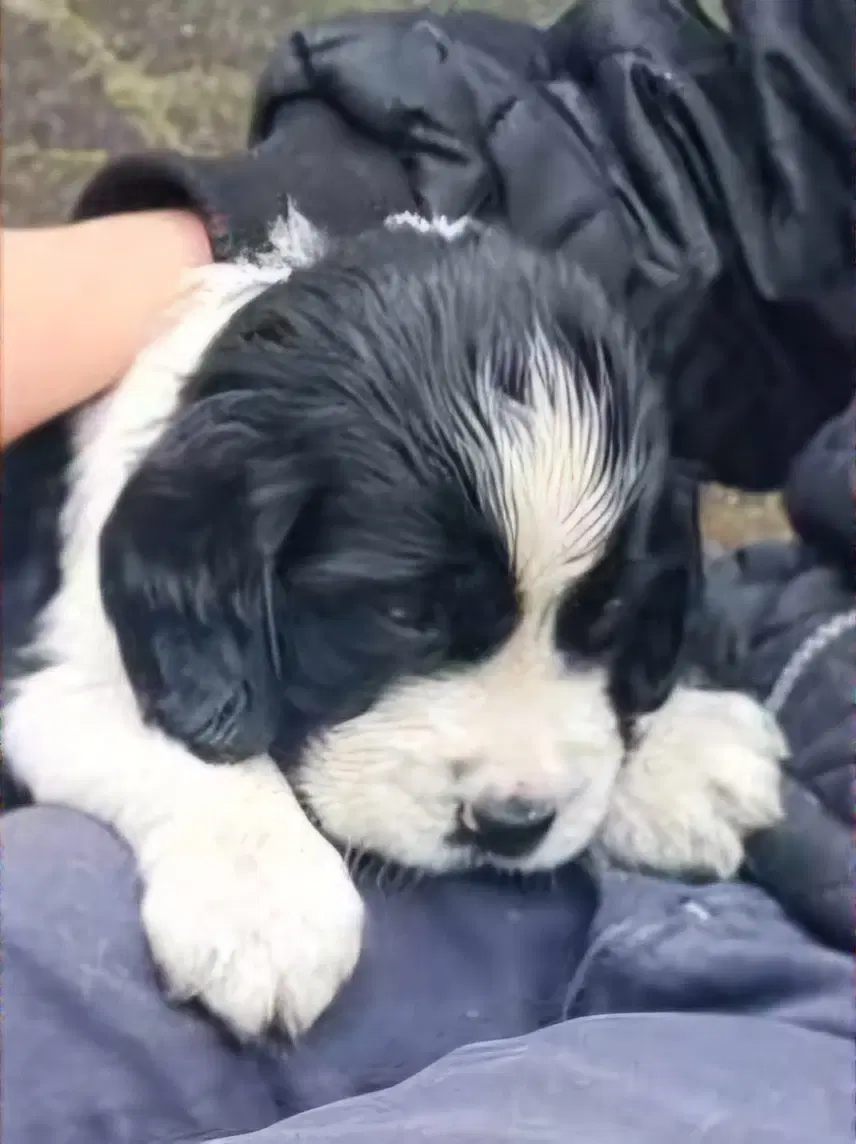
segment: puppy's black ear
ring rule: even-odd
[[[698,607],[701,588],[701,543],[699,523],[698,484],[694,477],[674,463],[670,465],[662,493],[647,506],[643,497],[628,546],[626,571],[622,586],[622,610],[610,688],[617,710],[628,716],[646,714],[661,706],[673,688],[682,669],[685,644],[694,613]]]
[[[234,392],[206,399],[185,412],[151,450],[123,490],[101,534],[100,575],[103,605],[118,637],[124,666],[145,719],[189,745],[199,756],[216,761],[239,760],[265,751],[272,741],[278,716],[278,642],[276,618],[282,602],[275,574],[277,561],[313,491],[306,467],[283,425],[283,415],[259,392]]]

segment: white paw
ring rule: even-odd
[[[620,774],[600,840],[613,859],[623,866],[670,874],[726,878],[734,876],[742,863],[746,836],[773,825],[781,817],[780,764],[788,749],[775,720],[751,697],[735,692],[680,689],[641,729],[643,737]]]
[[[364,906],[340,856],[303,816],[291,813],[283,820],[201,811],[199,815],[170,822],[153,834],[140,856],[145,885],[142,914],[153,957],[165,977],[170,994],[177,1000],[198,999],[242,1038],[255,1037],[270,1028],[282,1028],[293,1037],[310,1028],[355,970],[361,947]]]

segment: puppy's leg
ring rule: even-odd
[[[350,976],[360,953],[363,906],[339,855],[310,824],[278,770],[266,759],[220,768],[204,764],[178,744],[140,722],[129,692],[119,684],[97,686],[69,665],[44,669],[25,681],[7,709],[6,746],[18,775],[38,801],[60,803],[85,811],[113,826],[130,844],[138,860],[144,888],[142,911],[153,954],[177,998],[197,997],[241,1036],[254,1036],[273,1024],[295,1035],[310,1026]]]
[[[647,718],[641,729],[641,738],[619,777],[601,839],[608,853],[622,866],[672,874],[725,878],[733,876],[741,866],[745,836],[774,824],[780,816],[780,762],[786,753],[786,743],[775,721],[754,699],[737,692],[678,688],[660,711]]]

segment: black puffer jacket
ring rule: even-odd
[[[748,871],[808,926],[842,950],[853,949],[852,806],[854,770],[853,702],[856,656],[856,565],[854,561],[854,442],[856,438],[856,403],[822,429],[794,464],[787,489],[788,512],[801,538],[795,542],[752,545],[715,561],[709,570],[708,591],[744,638],[739,667],[743,682],[755,691],[780,718],[793,752],[788,764],[787,818],[784,826],[753,842]]]
[[[332,231],[354,230],[408,206],[454,216],[469,212],[498,220],[533,243],[562,248],[601,279],[648,337],[655,364],[669,381],[678,449],[724,483],[755,489],[780,486],[792,460],[822,423],[846,406],[852,385],[852,50],[855,10],[851,0],[729,0],[729,33],[708,21],[695,0],[581,0],[551,27],[539,29],[475,13],[434,16],[422,11],[357,17],[296,32],[276,50],[259,84],[251,126],[252,158],[201,161],[137,159],[110,168],[84,195],[82,214],[176,198],[204,203],[222,249],[259,241],[290,193],[305,212]]]

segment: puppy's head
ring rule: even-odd
[[[632,338],[590,285],[558,258],[529,252],[496,233],[472,230],[451,237],[387,228],[342,247],[250,301],[212,347],[177,415],[125,488],[102,535],[102,594],[144,716],[217,762],[272,752],[322,826],[341,843],[411,865],[441,870],[487,861],[527,869],[555,866],[585,849],[601,823],[637,717],[659,706],[672,686],[694,587],[698,546],[692,490],[670,470],[663,410]]]

